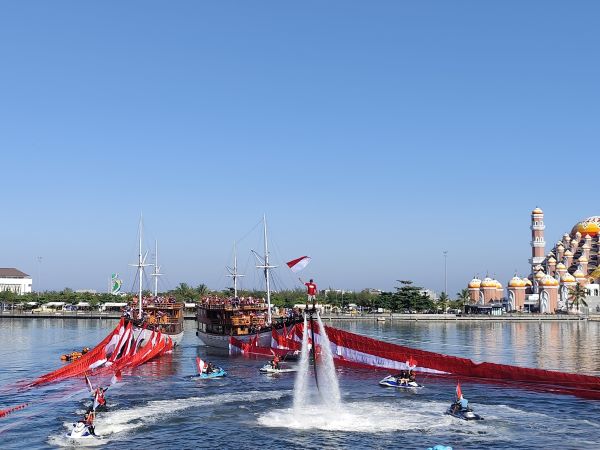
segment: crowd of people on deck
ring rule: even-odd
[[[253,296],[243,297],[245,296],[239,297],[224,298],[216,296],[209,296],[202,298],[200,303],[204,306],[221,306],[242,307],[246,306],[259,307],[266,307],[266,302],[264,298],[252,297]]]

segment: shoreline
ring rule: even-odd
[[[600,315],[581,316],[573,315],[548,315],[538,314],[516,315],[506,314],[501,316],[479,315],[463,315],[459,316],[452,314],[391,314],[340,315],[333,315],[327,314],[322,316],[322,320],[329,321],[370,321],[383,323],[390,322],[414,322],[418,321],[435,322],[494,321],[500,322],[523,321],[600,321]],[[64,319],[87,320],[117,320],[121,318],[121,313],[71,313],[67,312],[55,313],[10,313],[0,313],[0,320],[5,319]],[[196,320],[195,314],[184,314],[184,320]]]

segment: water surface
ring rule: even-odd
[[[253,449],[263,446],[274,448],[425,448],[437,444],[453,445],[455,449],[505,448],[599,448],[600,402],[559,395],[463,381],[463,392],[478,412],[487,419],[481,423],[467,423],[442,414],[453,397],[454,384],[452,380],[428,377],[419,380],[427,386],[416,395],[379,387],[377,383],[388,372],[342,368],[337,370],[342,398],[342,412],[309,404],[300,413],[293,408],[294,372],[276,376],[262,375],[257,372],[264,360],[228,356],[201,346],[194,334],[194,323],[188,320],[182,346],[169,355],[137,369],[107,392],[109,410],[98,415],[97,432],[103,438],[97,443],[99,448],[220,448]],[[60,355],[98,342],[116,325],[117,321],[53,319],[0,319],[0,356],[2,363],[0,374],[0,408],[30,401],[30,406],[0,420],[0,448],[65,448],[72,445],[64,436],[70,423],[80,418],[89,402],[82,379],[17,394],[9,387],[16,381],[36,376],[61,366]],[[424,349],[489,361],[600,375],[599,323],[575,322],[448,322],[444,323],[414,322],[385,323],[356,321],[333,324],[348,330]],[[198,355],[226,368],[230,374],[226,379],[193,381],[194,359]],[[307,388],[314,391],[312,380]]]

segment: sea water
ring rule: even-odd
[[[461,421],[443,414],[454,394],[455,380],[420,376],[418,380],[426,386],[416,394],[380,387],[378,383],[389,371],[340,367],[335,370],[341,394],[338,414],[323,415],[319,402],[307,404],[297,412],[294,403],[295,374],[265,375],[258,372],[266,360],[232,356],[202,347],[194,334],[194,323],[188,320],[183,344],[171,354],[136,369],[107,391],[108,411],[98,413],[96,429],[101,438],[95,448],[117,449],[158,448],[228,448],[243,449],[267,446],[274,448],[426,448],[440,443],[462,449],[504,448],[599,448],[600,402],[491,384],[482,384],[469,380],[461,380],[462,391],[476,411],[487,419],[479,423]],[[116,321],[49,319],[0,319],[0,409],[28,401],[29,406],[0,420],[0,447],[4,449],[73,447],[65,436],[71,423],[81,418],[91,401],[83,380],[73,380],[21,393],[13,389],[14,383],[61,367],[60,355],[99,342],[116,325]],[[356,332],[421,348],[483,360],[600,375],[600,323],[582,322],[504,323],[500,322],[466,323],[382,323],[356,321],[331,324]],[[228,376],[221,379],[194,381],[196,355],[227,369]]]

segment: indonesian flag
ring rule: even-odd
[[[91,393],[95,392],[94,391],[93,387],[90,380],[86,374],[85,376],[85,380],[88,387]]]
[[[203,360],[198,357],[196,357],[196,361],[197,365],[198,373],[203,373],[206,371],[207,365]]]
[[[459,381],[457,384],[456,390],[456,394],[458,400],[462,399],[462,393]]]
[[[291,270],[291,271],[295,273],[300,271],[306,267],[312,258],[308,256],[302,256],[302,257],[292,260],[286,263],[287,265]]]

